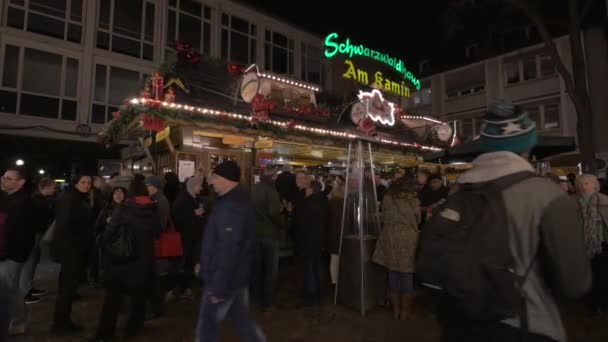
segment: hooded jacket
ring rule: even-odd
[[[523,290],[527,299],[527,305],[529,328],[531,332],[549,337],[557,341],[566,341],[566,336],[557,305],[548,286],[566,296],[574,298],[584,295],[591,285],[591,272],[585,249],[582,224],[575,201],[562,192],[558,186],[548,179],[537,177],[533,177],[506,188],[502,193],[506,207],[511,233],[510,248],[516,263],[516,273],[522,276],[533,263],[533,267],[523,286]],[[495,180],[515,173],[534,170],[526,160],[511,152],[501,151],[481,155],[473,161],[473,168],[459,178],[458,183],[481,183]],[[502,322],[515,327],[520,327],[520,320],[516,318]]]

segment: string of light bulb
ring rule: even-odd
[[[241,114],[205,108],[166,102],[152,99],[140,98],[134,98],[129,101],[134,105],[153,103],[159,103],[161,106],[191,112],[212,116],[224,116],[240,120],[251,121],[252,117]],[[340,138],[353,139],[361,138],[361,136],[348,132],[308,126],[300,124],[296,124],[291,127],[293,129],[312,133],[320,135],[331,136]],[[410,143],[387,139],[382,137],[378,138],[371,137],[371,139],[384,144],[388,144],[405,147],[415,147],[424,150],[437,151],[442,149],[432,146],[428,146]],[[269,120],[265,122],[275,126],[284,128],[288,128],[290,125],[287,121]],[[370,139],[368,136],[364,138]]]

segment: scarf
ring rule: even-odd
[[[603,220],[599,212],[599,196],[595,194],[588,195],[584,193],[579,199],[579,204],[583,219],[584,227],[584,235],[587,252],[588,257],[591,259],[602,252],[603,230]]]

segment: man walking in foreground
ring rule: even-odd
[[[218,340],[220,322],[227,318],[231,321],[243,341],[264,342],[266,338],[254,321],[248,309],[249,296],[248,289],[251,266],[255,245],[255,210],[246,192],[239,186],[240,176],[240,167],[234,161],[225,161],[218,165],[208,179],[220,197],[215,206],[206,225],[201,260],[199,276],[207,286],[202,298],[197,330],[197,342],[214,342]]]
[[[442,342],[496,342],[527,341],[566,341],[566,335],[553,294],[558,293],[572,298],[584,295],[591,283],[590,267],[585,251],[582,224],[577,213],[576,203],[561,191],[559,187],[548,179],[535,176],[534,169],[528,161],[529,153],[537,143],[536,125],[528,116],[526,111],[505,100],[500,100],[485,114],[481,131],[481,143],[485,153],[473,161],[473,168],[458,179],[460,190],[451,196],[424,229],[419,247],[417,274],[424,285],[440,290],[439,320],[441,328]],[[442,238],[442,232],[451,234],[457,239]],[[442,262],[453,267],[439,267]]]
[[[1,178],[0,206],[0,248],[0,280],[3,289],[8,297],[10,319],[9,335],[22,335],[26,333],[27,313],[25,301],[25,295],[20,286],[20,280],[24,265],[34,246],[35,236],[35,230],[31,222],[31,211],[32,207],[30,197],[24,188],[26,181],[25,175],[20,168],[8,168]]]

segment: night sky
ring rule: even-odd
[[[309,32],[317,34],[322,37],[331,32],[338,32],[341,37],[350,37],[352,41],[359,42],[367,46],[399,56],[412,68],[419,61],[437,54],[442,34],[440,26],[436,22],[444,14],[446,0],[406,1],[387,1],[375,0],[358,3],[366,5],[354,6],[352,1],[320,1],[314,0],[298,1],[256,0],[254,1],[240,1],[263,12],[274,16]]]

